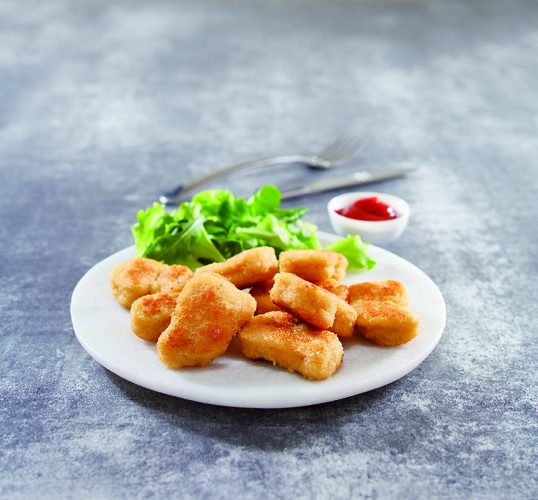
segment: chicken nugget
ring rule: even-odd
[[[350,286],[350,303],[357,313],[356,325],[359,333],[371,341],[384,346],[392,346],[404,344],[415,338],[419,331],[419,319],[409,308],[407,294],[404,286],[399,282],[391,280],[361,283]]]
[[[319,282],[314,283],[320,287],[332,293],[343,300],[347,302],[349,297],[349,290],[348,286],[341,282],[333,278],[329,278],[329,279]]]
[[[332,278],[314,284],[337,297],[337,308],[333,325],[328,329],[335,333],[340,337],[350,337],[353,335],[355,328],[355,323],[357,315],[357,311],[347,302],[349,295],[349,291],[348,286],[339,281]]]
[[[275,250],[271,247],[259,247],[246,250],[230,258],[226,261],[222,263],[215,263],[207,265],[196,270],[196,274],[200,273],[213,272],[219,274],[235,285],[238,288],[246,288],[270,279],[276,274],[278,267],[278,261],[276,257]]]
[[[323,281],[331,278],[336,280],[340,280],[344,278],[348,263],[347,259],[339,253],[327,250],[302,249],[285,251],[280,253],[279,258],[280,271],[292,273],[306,280],[314,283]]]
[[[407,308],[389,301],[359,301],[352,303],[358,313],[356,324],[359,332],[368,339],[377,344],[385,346],[392,346],[404,344],[408,342],[417,336],[419,329],[419,318]]]
[[[358,314],[355,308],[339,297],[336,297],[337,307],[333,324],[329,329],[331,331],[335,333],[340,337],[350,337],[353,335],[355,328],[355,324]]]
[[[277,311],[281,310],[277,305],[273,303],[270,297],[270,291],[274,285],[274,278],[255,285],[251,288],[249,292],[255,299],[257,303],[256,314],[261,314],[272,311]]]
[[[341,365],[344,353],[342,345],[335,333],[313,327],[301,321],[288,313],[280,311],[276,311],[256,316],[239,331],[238,337],[243,353],[246,357],[253,359],[265,359],[292,372],[298,372],[306,378],[312,380],[320,380],[329,378]]]
[[[147,295],[139,298],[133,302],[130,312],[131,322],[131,329],[141,339],[147,341],[157,341],[162,332],[169,326],[172,314],[175,309],[179,293],[167,293],[159,292],[159,293]]]
[[[353,284],[348,287],[349,293],[349,303],[359,300],[373,300],[390,301],[403,306],[408,306],[408,297],[407,292],[404,286],[401,282],[393,280],[379,280],[381,281],[359,283]]]
[[[310,282],[290,273],[282,272],[275,275],[275,283],[270,292],[270,297],[273,302],[282,309],[292,314],[298,318],[320,329],[328,329],[333,326],[337,308],[337,297],[324,290]]]
[[[146,258],[138,257],[139,258],[130,259],[114,267],[110,275],[110,285],[112,293],[118,302],[126,308],[130,308],[133,302],[137,299],[145,295],[161,292],[180,292],[183,288],[188,279],[192,277],[193,273],[188,267],[180,265],[174,265],[170,266],[154,260]]]
[[[190,280],[177,298],[177,304],[168,327],[160,336],[157,343],[159,359],[169,368],[176,369],[188,366],[205,366],[226,351],[233,336],[254,314],[256,307],[256,300],[246,292],[240,290],[220,275],[213,273],[198,273]]]

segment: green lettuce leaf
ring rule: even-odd
[[[272,246],[278,255],[281,251],[296,249],[321,248],[315,225],[301,220],[309,210],[305,208],[280,209],[281,193],[275,186],[265,186],[248,199],[236,197],[228,190],[207,190],[195,195],[190,202],[184,202],[174,211],[168,212],[163,205],[155,203],[144,211],[138,211],[137,222],[132,227],[137,256],[150,258],[169,264],[182,264],[194,269],[212,262],[222,262],[242,251],[261,246]],[[349,260],[351,269],[369,269],[375,264],[366,253],[367,244],[347,238],[335,248]]]
[[[346,237],[338,240],[334,243],[326,246],[325,249],[340,253],[346,257],[348,261],[348,269],[354,269],[358,270],[365,269],[370,269],[375,266],[376,262],[369,257],[367,250],[369,243],[362,242],[360,236],[356,235],[350,235]]]

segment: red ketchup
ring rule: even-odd
[[[378,200],[376,196],[372,197],[359,199],[349,206],[336,210],[336,213],[349,218],[357,220],[374,221],[382,221],[394,219],[400,216],[394,208]]]

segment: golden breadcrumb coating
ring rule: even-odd
[[[230,258],[226,261],[221,263],[213,263],[195,270],[196,274],[200,273],[211,272],[219,274],[235,285],[238,288],[246,288],[270,279],[276,274],[278,267],[278,262],[274,249],[270,247],[259,247],[246,250]]]
[[[320,380],[329,378],[341,365],[344,353],[342,345],[335,333],[313,327],[299,320],[289,313],[276,311],[256,316],[239,331],[238,338],[244,355],[252,359],[265,359],[292,372],[298,372],[306,378],[312,380]]]
[[[133,302],[137,299],[145,295],[161,292],[180,292],[193,274],[188,267],[180,265],[174,265],[170,266],[151,259],[139,257],[127,261],[114,267],[110,275],[110,285],[112,293],[118,302],[126,308],[130,308]]]
[[[379,345],[392,346],[404,344],[415,338],[419,331],[419,318],[410,310],[406,290],[402,283],[392,280],[360,283],[349,286],[350,303],[358,313],[356,323],[358,331],[365,337]]]
[[[381,281],[357,283],[349,286],[349,301],[362,300],[376,300],[389,301],[406,306],[408,305],[408,297],[407,292],[404,286],[401,282],[393,280],[379,280]]]
[[[336,310],[333,323],[328,329],[336,334],[340,337],[351,337],[354,331],[357,314],[356,310],[340,297],[333,294],[326,289],[320,286],[322,288],[333,297],[330,301],[335,301],[336,305]],[[256,314],[262,314],[272,311],[281,311],[282,309],[271,300],[270,294],[275,282],[274,277],[251,288],[250,293],[257,301],[257,305]],[[348,293],[347,285],[337,286],[341,283],[334,280],[327,280],[318,285],[324,284],[327,288],[341,293],[341,295],[347,297]],[[283,279],[279,274],[279,281],[281,285],[284,278],[284,287],[288,286],[285,275]],[[299,309],[291,306],[289,312],[293,313]],[[307,306],[307,313],[314,314],[311,308]],[[310,318],[310,315],[306,316],[305,313],[298,312],[297,314]],[[276,300],[286,300],[283,298]],[[279,292],[275,291],[275,294]]]
[[[320,329],[328,329],[333,326],[337,308],[337,297],[317,286],[293,274],[284,272],[280,272],[274,277],[275,283],[270,292],[270,297],[273,302],[282,309],[292,314],[298,318]]]
[[[335,319],[333,325],[329,329],[335,333],[340,337],[350,337],[353,335],[355,328],[355,323],[357,316],[357,312],[348,302],[349,294],[349,290],[348,286],[339,281],[332,278],[314,284],[333,294],[337,297],[337,310],[335,315]]]
[[[256,314],[261,314],[272,311],[277,311],[281,310],[277,305],[273,303],[270,297],[270,291],[274,284],[274,278],[272,278],[256,285],[251,288],[249,293],[255,298],[257,303]]]
[[[280,271],[294,274],[308,281],[315,283],[330,279],[340,280],[344,278],[348,263],[347,259],[339,253],[327,250],[302,249],[285,251],[280,253],[279,258]]]
[[[154,294],[146,295],[135,300],[130,308],[131,326],[132,331],[140,338],[146,341],[157,341],[162,332],[169,326],[171,320],[171,316],[176,306],[178,293],[170,293],[161,292]]]
[[[316,285],[332,293],[343,300],[347,302],[349,297],[349,290],[348,286],[341,282],[332,278],[319,282],[315,282]]]
[[[168,327],[160,336],[157,343],[159,359],[171,369],[178,369],[187,366],[205,366],[226,351],[233,336],[254,314],[256,307],[256,300],[246,292],[240,290],[220,275],[206,272],[197,274],[190,280],[177,298],[177,304]]]
[[[337,308],[333,325],[328,329],[335,333],[340,337],[350,337],[354,334],[356,320],[358,315],[357,310],[345,301],[338,297],[336,297]]]

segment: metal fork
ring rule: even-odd
[[[160,195],[159,200],[162,204],[173,205],[178,204],[180,200],[184,198],[197,188],[206,183],[236,172],[269,165],[298,163],[306,165],[314,169],[329,169],[347,162],[361,150],[367,141],[369,135],[358,124],[354,124],[342,135],[331,144],[320,152],[309,155],[289,155],[261,158],[233,165],[197,178]]]

